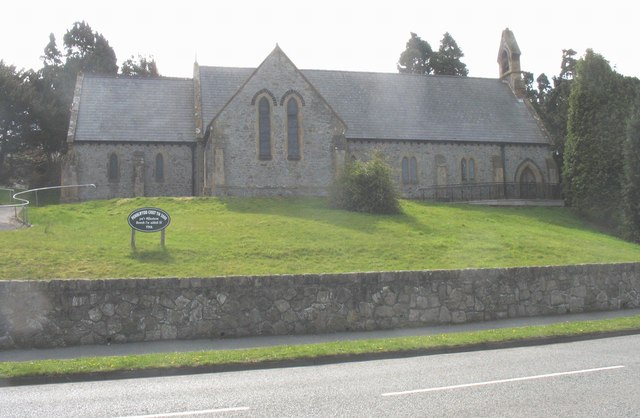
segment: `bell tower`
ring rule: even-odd
[[[497,60],[499,65],[499,78],[508,83],[515,95],[520,98],[525,97],[525,86],[522,77],[522,73],[520,63],[520,57],[521,53],[513,33],[510,29],[506,28],[502,33],[499,51]]]

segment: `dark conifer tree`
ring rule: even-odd
[[[433,73],[437,75],[443,75],[468,76],[468,70],[465,64],[461,62],[461,59],[464,55],[462,51],[459,47],[456,42],[450,34],[446,32],[441,41],[439,49],[433,56],[432,63]]]
[[[569,99],[569,107],[563,172],[566,203],[599,222],[614,228],[620,225],[620,209],[623,180],[623,146],[626,135],[626,123],[630,108],[628,81],[613,71],[606,60],[600,55],[588,50],[584,58],[578,61],[576,72]]]
[[[623,200],[623,216],[622,235],[627,239],[640,243],[640,107],[637,106],[633,116],[630,120],[627,129],[627,135],[624,150],[624,177]]]
[[[397,66],[399,73],[430,74],[432,71],[431,63],[433,52],[431,47],[428,42],[423,40],[412,31],[410,39],[406,42],[406,49],[401,54]]]

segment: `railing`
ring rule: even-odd
[[[424,200],[429,200],[449,202],[481,200],[518,199],[562,199],[560,184],[541,184],[533,183],[529,184],[511,183],[501,183],[471,183],[455,184],[444,186],[435,186],[418,189],[418,196]]]
[[[83,185],[78,185],[56,186],[32,189],[19,192],[12,195],[12,199],[18,201],[20,203],[0,205],[0,208],[14,208],[14,215],[16,219],[25,225],[29,226],[28,208],[31,202],[28,200],[17,196],[29,193],[34,193],[36,206],[40,206],[40,200],[38,196],[38,192],[50,190],[57,190],[65,188],[78,187],[89,187],[96,188],[95,184],[81,184]],[[0,189],[1,190],[9,190],[13,193],[13,189]]]

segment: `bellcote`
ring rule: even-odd
[[[525,90],[520,63],[520,58],[521,52],[514,35],[510,29],[506,28],[502,33],[498,56],[499,72],[499,78],[508,83],[514,93],[518,97],[524,97]]]

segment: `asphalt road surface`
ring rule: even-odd
[[[623,417],[640,416],[640,335],[541,346],[448,354],[389,360],[358,362],[330,365],[184,376],[0,388],[0,417],[108,417],[157,416],[174,417],[239,416],[295,417],[364,416],[394,417],[398,416],[511,417]]]

